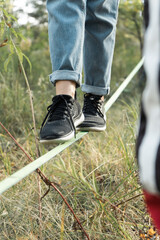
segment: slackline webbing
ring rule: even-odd
[[[76,138],[74,138],[67,142],[60,145],[59,145],[47,153],[37,159],[31,163],[30,163],[7,178],[0,182],[0,195],[11,187],[30,174],[57,155],[58,154],[67,148],[75,142],[81,138],[89,132],[80,132],[76,134]],[[107,102],[105,105],[105,113],[108,111],[113,104],[118,98],[123,91],[133,78],[142,66],[144,61],[144,58],[141,59],[141,60],[136,66],[133,70],[116,91]]]

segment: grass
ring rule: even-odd
[[[138,240],[140,231],[145,232],[152,226],[151,220],[146,212],[143,200],[142,193],[139,183],[137,165],[135,157],[135,136],[137,121],[138,104],[139,100],[132,100],[128,105],[121,97],[116,104],[111,108],[107,115],[107,130],[102,133],[90,133],[82,139],[46,164],[41,169],[50,180],[56,182],[83,225],[92,240],[120,240],[125,239]],[[0,198],[0,232],[1,240],[9,239],[16,240],[24,239],[29,240],[39,239],[39,226],[38,185],[36,172],[29,176],[3,194]],[[42,201],[42,239],[67,240],[73,239],[84,240],[85,237],[79,228],[72,215],[58,194],[52,188],[49,193]],[[3,119],[9,128],[16,136],[25,149],[30,153],[33,158],[36,158],[35,150],[34,139],[31,129],[31,122],[24,123],[23,118],[27,118],[25,111],[29,111],[29,106],[23,101],[23,112],[12,110],[13,104],[10,102],[11,109],[6,110],[12,113],[12,118],[7,123],[7,117]],[[27,164],[27,160],[22,153],[8,137],[2,132],[0,136],[1,140],[0,151],[1,180],[22,167]],[[37,122],[41,122],[43,114],[45,102],[39,106],[39,101],[35,99],[35,107]],[[42,155],[49,150],[43,146],[40,146]],[[20,99],[26,96],[23,87],[20,92]],[[46,192],[47,188],[42,181],[42,195]],[[8,96],[7,101],[11,101],[12,96],[9,96],[8,90],[4,90]],[[17,123],[15,128],[13,125],[13,120]]]

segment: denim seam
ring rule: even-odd
[[[83,25],[81,26],[82,30],[82,35],[80,43],[81,48],[80,46],[80,55],[78,56],[78,60],[76,65],[75,67],[77,70],[78,65],[78,61],[79,63],[81,59],[82,61],[83,57],[82,55],[83,53],[83,49],[84,35],[84,27],[85,21],[83,17],[83,14],[85,18],[85,5],[83,0],[82,1],[83,3],[81,9],[80,7],[82,15],[82,19]],[[82,62],[81,60],[81,70],[82,68],[82,64],[83,66]]]

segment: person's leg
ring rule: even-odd
[[[85,17],[86,5],[86,0],[80,0],[76,1],[72,0],[47,0],[47,7],[49,18],[48,28],[49,34],[49,38],[50,54],[53,72],[50,76],[50,81],[57,87],[58,83],[56,82],[65,80],[74,81],[79,86],[81,82],[82,62],[82,57],[84,38]]]
[[[101,131],[105,130],[106,126],[106,120],[103,106],[104,104],[104,95],[108,94],[110,89],[110,84],[111,70],[115,41],[116,27],[118,11],[118,4],[119,0],[87,0],[87,6],[85,30],[84,55],[84,83],[82,86],[82,91],[88,93],[84,95],[84,103],[83,112],[85,117],[85,121],[78,127],[79,130],[88,131]]]
[[[74,136],[76,126],[83,122],[84,118],[79,104],[74,98],[76,85],[80,85],[81,81],[82,59],[84,36],[85,14],[85,4],[86,0],[47,0],[47,8],[49,16],[49,37],[50,53],[52,65],[53,72],[50,76],[50,80],[56,87],[56,96],[52,99],[53,103],[48,107],[48,113],[43,122],[42,127],[40,133],[40,142],[55,142],[66,141],[70,139]]]
[[[75,97],[76,83],[75,81],[65,80],[60,80],[56,81],[56,95],[67,95],[71,96],[74,100]]]
[[[91,0],[87,0],[87,6],[85,30],[84,55],[84,83],[81,90],[87,93],[91,93],[97,95],[105,95],[109,92],[111,72],[112,61],[113,57],[115,42],[116,25],[117,21],[118,9],[118,0],[97,0],[95,1]]]

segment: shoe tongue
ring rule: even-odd
[[[94,100],[96,98],[92,95],[87,96],[91,99],[89,100]]]
[[[51,114],[50,113],[49,121],[56,120],[60,120],[64,118],[65,118],[67,109],[67,105],[69,102],[73,103],[73,98],[71,96],[67,95],[57,95],[52,99],[53,103],[54,104],[56,105],[55,108]]]
[[[100,110],[101,108],[102,103],[103,105],[103,100],[101,98],[102,96],[90,94],[86,94],[85,97],[86,97],[85,101],[86,105],[84,105],[85,107],[84,106],[83,111],[86,115],[90,115],[94,116],[99,115],[99,111],[102,111]]]
[[[96,100],[101,101],[101,97],[103,97],[99,95],[87,94],[85,95],[91,100]]]

